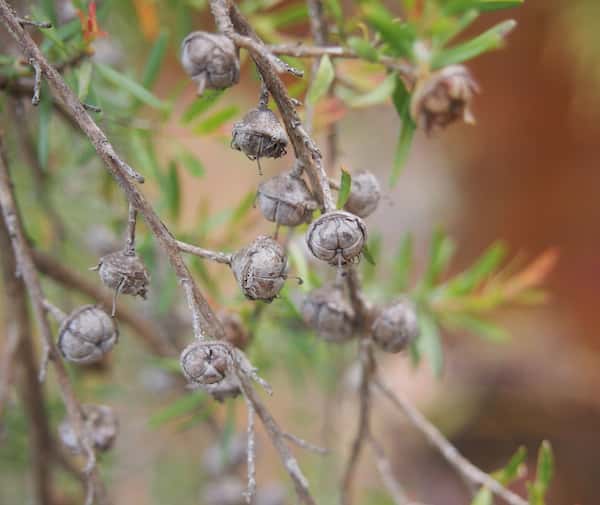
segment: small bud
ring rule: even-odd
[[[444,128],[453,122],[460,119],[467,123],[474,123],[474,119],[469,108],[472,97],[479,89],[467,68],[461,65],[450,65],[417,82],[411,101],[410,111],[412,117],[418,125],[423,125],[427,133]]]
[[[381,194],[380,189],[380,185],[375,175],[368,171],[363,170],[352,175],[351,191],[344,207],[345,210],[362,218],[367,217],[375,211],[379,203]]]
[[[362,251],[366,242],[367,236],[366,226],[360,217],[345,211],[332,211],[324,214],[312,223],[308,230],[306,237],[308,247],[314,256],[333,265],[343,265],[358,258]]]
[[[150,281],[150,275],[145,266],[138,255],[134,252],[126,250],[120,250],[101,257],[99,264],[93,268],[98,270],[101,279],[106,286],[115,290],[115,295],[124,294],[146,298],[147,288]],[[114,304],[113,306],[113,316],[114,314]]]
[[[227,342],[239,349],[243,350],[248,344],[250,340],[250,336],[243,324],[240,318],[237,314],[231,312],[221,311],[218,316],[223,326],[225,334],[224,338],[221,339]]]
[[[231,356],[227,344],[216,342],[218,341],[194,341],[183,350],[180,356],[180,364],[185,377],[190,383],[201,386],[205,386],[217,384],[224,380],[227,372],[231,364]]]
[[[82,407],[83,427],[84,435],[91,445],[93,449],[100,451],[106,451],[111,448],[117,435],[118,429],[118,420],[112,408],[104,405],[84,404]],[[82,452],[82,448],[68,418],[67,418],[60,423],[58,430],[60,439],[64,446],[74,453],[77,454]]]
[[[289,173],[285,173],[274,177],[260,184],[257,193],[257,203],[264,217],[268,220],[281,225],[293,227],[311,221],[312,212],[318,207],[304,180]]]
[[[352,338],[354,331],[354,312],[349,302],[345,299],[341,290],[334,286],[326,286],[324,287],[315,289],[308,294],[303,303],[301,310],[305,323],[321,337],[325,340],[333,342],[343,342]]]
[[[413,342],[419,336],[419,328],[416,310],[412,302],[406,298],[383,309],[373,322],[372,329],[373,339],[383,351],[394,353],[400,352]]]
[[[230,87],[239,81],[240,65],[235,45],[229,38],[223,35],[197,31],[189,34],[182,43],[181,54],[182,64],[186,72],[198,84],[198,95],[202,95],[204,89],[222,89]]]
[[[102,359],[105,354],[109,352],[118,340],[118,329],[114,320],[104,310],[92,305],[87,305],[79,308],[74,311],[62,321],[59,331],[57,346],[63,357],[68,361],[83,364],[94,363]]]
[[[286,154],[286,149],[288,142],[286,132],[273,112],[265,106],[261,106],[251,110],[246,114],[242,120],[234,124],[232,134],[231,147],[245,153],[247,157],[253,160],[257,160],[259,168],[259,173],[261,173],[260,158],[266,157],[271,158],[278,158]]]
[[[259,236],[247,246],[233,255],[231,266],[236,279],[244,294],[249,299],[270,302],[277,296],[287,278],[287,258],[285,252],[279,243],[267,236]]]

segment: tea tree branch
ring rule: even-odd
[[[228,253],[219,252],[201,248],[181,241],[177,241],[177,245],[180,251],[197,256],[201,258],[210,260],[219,263],[230,265],[231,263],[232,255]]]

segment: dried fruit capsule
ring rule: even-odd
[[[274,113],[264,105],[262,105],[257,108],[251,110],[246,114],[242,120],[234,124],[232,132],[232,136],[231,147],[245,153],[247,157],[258,162],[259,172],[261,172],[260,162],[260,158],[266,157],[271,158],[278,158],[286,154],[286,148],[288,143],[287,134]]]
[[[101,451],[105,451],[111,448],[117,435],[118,429],[118,420],[112,408],[104,405],[84,404],[82,407],[83,427],[84,435],[95,450]],[[76,435],[67,417],[59,426],[59,435],[62,442],[68,449],[75,453],[81,453],[82,449]]]
[[[201,95],[205,89],[225,89],[239,82],[240,66],[236,48],[233,42],[227,36],[199,31],[195,31],[189,34],[182,42],[181,55],[182,64],[186,72],[196,83],[198,87],[198,94]]]
[[[234,313],[223,311],[219,313],[219,318],[223,326],[225,335],[222,339],[237,348],[243,350],[248,344],[250,340],[250,336],[238,315]]]
[[[314,256],[333,265],[343,265],[358,258],[364,247],[367,237],[366,227],[361,218],[348,212],[338,210],[326,213],[312,223],[307,232],[306,239],[308,247]]]
[[[360,171],[352,175],[351,191],[344,207],[345,210],[362,218],[367,217],[375,211],[379,203],[381,194],[379,183],[375,175],[367,171]]]
[[[245,296],[252,300],[260,300],[271,302],[278,294],[287,278],[287,258],[285,252],[279,243],[267,236],[259,236],[250,244],[233,255],[231,266],[236,279]]]
[[[399,352],[405,348],[419,336],[419,328],[417,314],[414,306],[410,300],[400,300],[381,311],[372,324],[372,334],[374,340],[383,351],[394,353]]]
[[[102,359],[104,355],[112,349],[118,339],[118,329],[114,320],[104,310],[92,305],[86,305],[75,310],[63,320],[60,327],[57,346],[62,355],[67,361],[84,364],[94,363]]]
[[[321,337],[327,341],[338,342],[346,341],[352,338],[354,331],[354,312],[349,302],[345,299],[341,290],[334,286],[325,286],[311,291],[305,299],[301,309],[304,321],[311,328]]]
[[[191,383],[204,386],[209,385],[216,384],[224,380],[231,363],[231,357],[227,344],[220,343],[216,341],[194,341],[183,350],[180,356],[180,364],[185,377]]]
[[[310,221],[313,211],[318,207],[304,180],[289,173],[285,173],[274,177],[260,184],[257,193],[257,202],[263,216],[268,220],[284,226],[296,226]]]
[[[419,125],[423,125],[427,133],[437,129],[444,128],[456,120],[461,119],[468,123],[473,123],[474,119],[469,108],[473,95],[478,91],[478,87],[467,68],[461,65],[450,65],[417,82],[411,101],[410,111],[413,118]]]

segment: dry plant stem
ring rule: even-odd
[[[177,245],[180,251],[190,254],[219,263],[230,265],[232,259],[232,255],[228,253],[219,252],[201,248],[181,241],[177,241]]]
[[[411,402],[402,395],[393,391],[381,381],[380,377],[375,377],[373,381],[375,388],[395,406],[405,414],[413,426],[423,433],[428,442],[441,453],[448,463],[456,469],[462,476],[475,485],[485,487],[511,505],[528,505],[527,501],[503,486],[489,475],[478,468],[465,458],[459,452],[442,434],[438,429],[425,418]]]
[[[375,460],[377,469],[381,479],[392,499],[396,505],[409,505],[409,500],[403,491],[401,486],[395,478],[389,461],[386,456],[383,448],[373,436],[372,434],[368,434],[368,443],[372,450]]]
[[[317,505],[309,490],[308,483],[291,451],[286,443],[284,434],[275,420],[261,401],[257,395],[249,379],[242,373],[237,373],[238,378],[242,392],[260,419],[271,441],[281,460],[283,465],[293,482],[299,501],[308,505]]]
[[[254,408],[251,402],[246,398],[248,420],[247,418],[247,469],[248,481],[246,495],[246,502],[250,505],[252,504],[256,491],[256,461],[255,438]]]
[[[31,102],[33,106],[39,105],[40,99],[41,77],[41,69],[39,63],[35,59],[31,58],[29,60],[29,64],[33,67],[34,71],[34,89],[32,98]]]
[[[305,449],[305,450],[317,453],[322,455],[326,454],[330,451],[325,448],[317,446],[305,440],[290,433],[284,432],[283,431],[283,435],[287,440],[301,448]]]
[[[359,388],[359,418],[356,435],[353,441],[350,454],[347,461],[341,484],[341,505],[350,505],[352,501],[351,487],[353,483],[357,465],[361,454],[362,448],[369,434],[369,421],[372,401],[371,396],[371,382],[375,369],[375,365],[371,341],[366,338],[362,338],[359,344],[359,357],[361,376],[361,380]]]
[[[211,0],[210,5],[217,26],[219,31],[231,38],[237,46],[247,49],[252,57],[266,86],[277,105],[287,132],[294,149],[295,157],[299,159],[301,165],[307,172],[317,199],[326,212],[336,208],[327,181],[327,177],[322,164],[322,156],[314,142],[303,127],[296,111],[295,106],[278,74],[277,68],[273,61],[272,55],[260,41],[246,20],[234,4],[230,4],[227,0]]]
[[[132,170],[117,154],[113,146],[88,113],[56,69],[50,65],[28,33],[24,31],[5,0],[0,0],[0,18],[27,58],[36,61],[40,66],[42,73],[54,95],[59,99],[68,114],[91,141],[95,149],[110,172],[125,192],[129,201],[142,216],[164,250],[185,292],[189,306],[193,316],[195,336],[202,339],[206,335],[219,339],[224,335],[222,326],[199,290],[179,252],[176,241],[154,210],[131,180]]]
[[[37,250],[32,250],[35,267],[41,273],[67,288],[76,290],[106,307],[111,306],[113,293],[104,289],[97,283],[90,282],[78,272],[71,269],[49,255]],[[119,309],[119,321],[129,326],[133,331],[153,353],[165,357],[177,355],[177,350],[156,328],[157,326],[123,304]]]
[[[128,219],[126,231],[126,252],[133,255],[135,252],[135,237],[136,229],[137,211],[133,205],[129,203],[128,215]]]
[[[56,349],[45,309],[43,303],[44,298],[34,263],[27,243],[24,236],[19,218],[16,204],[12,191],[12,185],[3,149],[2,140],[0,137],[0,204],[18,267],[29,296],[33,313],[43,340],[44,349],[44,355],[52,357],[62,400],[65,405],[69,419],[88,458],[86,472],[88,477],[89,489],[93,490],[92,496],[96,499],[99,505],[108,503],[103,485],[99,477],[94,454],[84,434],[81,407],[76,397],[64,364]],[[40,371],[41,379],[46,364],[44,363]]]

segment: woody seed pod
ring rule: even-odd
[[[345,210],[362,218],[367,217],[375,211],[379,203],[381,194],[380,191],[380,185],[376,177],[370,171],[360,171],[352,175],[351,191],[344,207]]]
[[[315,289],[308,294],[303,303],[301,310],[305,323],[311,328],[321,337],[325,340],[333,342],[343,342],[348,340],[353,337],[354,321],[354,313],[351,305],[344,297],[342,291],[338,288],[334,286],[323,286],[325,287]]]
[[[136,253],[125,250],[120,250],[101,257],[99,264],[95,267],[98,271],[101,279],[106,286],[120,293],[146,298],[147,288],[150,281],[150,275],[140,258]]]
[[[191,383],[202,385],[216,384],[224,380],[225,376],[230,364],[230,354],[227,345],[216,341],[194,341],[183,350],[180,356],[180,364],[185,377]]]
[[[372,334],[374,340],[382,350],[393,353],[400,352],[418,337],[419,333],[418,319],[414,305],[410,300],[403,299],[384,309],[375,319],[372,326]]]
[[[248,344],[250,340],[250,336],[243,324],[240,318],[237,314],[231,312],[221,311],[218,316],[223,326],[225,335],[222,339],[237,348],[243,350]]]
[[[310,221],[313,211],[318,207],[304,180],[289,173],[285,173],[274,177],[260,184],[257,193],[257,202],[263,216],[268,220],[281,225],[293,227]]]
[[[348,212],[339,210],[326,213],[312,223],[307,232],[306,239],[308,247],[314,256],[333,265],[342,265],[357,259],[363,250],[367,237],[367,229],[361,218]]]
[[[232,132],[232,136],[231,147],[245,153],[248,158],[257,161],[259,165],[259,172],[261,171],[260,162],[260,158],[266,157],[271,158],[278,158],[286,154],[286,148],[288,143],[287,134],[274,113],[264,105],[259,105],[259,107],[251,110],[246,114],[242,120],[234,124]]]
[[[287,278],[287,258],[285,252],[279,243],[267,236],[259,236],[247,246],[233,255],[231,266],[235,277],[245,296],[252,300],[262,300],[270,303],[278,294]]]
[[[196,31],[191,33],[183,40],[181,50],[181,61],[186,72],[196,83],[198,87],[198,95],[202,95],[204,89],[222,89],[230,87],[239,81],[240,65],[235,45],[229,38],[222,35]]]
[[[418,81],[411,99],[410,112],[413,119],[429,133],[435,130],[444,128],[456,120],[461,119],[467,123],[474,123],[474,119],[469,107],[473,96],[479,89],[477,84],[472,77],[467,68],[461,65],[450,65],[430,75],[426,78]]]
[[[112,408],[104,405],[84,404],[82,407],[83,427],[84,435],[95,450],[102,451],[106,451],[112,447],[118,431],[118,420]],[[73,453],[82,453],[82,448],[68,418],[61,422],[58,429],[61,442]]]
[[[92,305],[85,305],[75,310],[63,320],[59,329],[57,346],[63,357],[68,361],[83,364],[89,364],[101,360],[104,355],[110,351],[118,339],[118,329],[114,320],[104,310]]]

